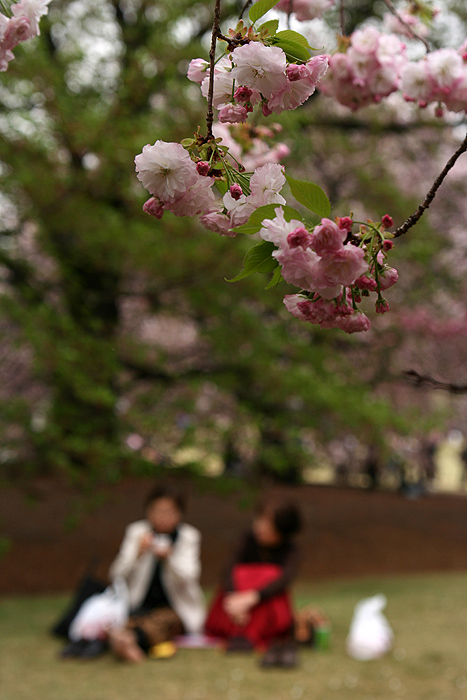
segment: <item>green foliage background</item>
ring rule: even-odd
[[[26,394],[4,402],[0,423],[7,455],[3,462],[4,475],[58,471],[78,480],[118,478],[123,471],[153,471],[180,446],[201,446],[235,462],[248,440],[253,444],[251,468],[295,475],[314,457],[303,450],[303,436],[311,433],[320,444],[348,430],[369,442],[383,442],[389,429],[406,431],[428,419],[402,412],[378,386],[389,379],[385,351],[388,337],[377,330],[370,341],[301,325],[282,309],[282,296],[289,291],[285,284],[266,292],[267,277],[256,276],[232,285],[224,282],[238,271],[251,242],[248,236],[228,240],[200,228],[195,222],[166,214],[160,222],[141,213],[145,195],[134,175],[133,159],[146,143],[157,140],[176,141],[190,135],[203,121],[205,104],[185,75],[189,59],[206,55],[212,2],[135,0],[117,1],[53,0],[49,16],[41,23],[41,39],[19,48],[0,89],[0,179],[3,192],[18,213],[14,226],[4,221],[0,250],[5,292],[0,298],[0,310],[5,319],[3,343],[12,342],[31,353],[32,380],[41,388],[43,421],[37,426],[38,401]],[[283,135],[292,151],[287,164],[293,177],[311,176],[330,194],[334,214],[345,215],[355,199],[365,206],[369,217],[389,213],[402,221],[416,203],[397,188],[379,147],[385,137],[399,136],[387,115],[370,111],[363,118],[335,113],[316,96],[302,110],[282,115]],[[196,328],[197,350],[188,356],[146,343],[123,327],[123,302],[143,299],[147,314],[172,318]],[[419,284],[404,290],[403,303],[435,284],[430,262],[443,243],[424,221],[417,235],[402,247],[406,265],[419,263]],[[349,25],[356,25],[380,5],[364,0],[349,4]],[[132,431],[142,435],[148,449],[135,453],[125,448],[124,437]],[[106,40],[102,57],[91,66],[85,45]],[[21,240],[34,224],[34,252],[26,253]],[[224,20],[236,14],[243,3],[224,2]],[[404,335],[395,324],[388,344],[396,348]],[[424,146],[438,127],[425,124],[420,143]],[[200,397],[207,391],[213,397],[210,410],[200,410]],[[329,167],[339,153],[346,167]],[[362,163],[362,142],[367,156]]]

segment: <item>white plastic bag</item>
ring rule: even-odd
[[[69,636],[72,641],[101,639],[105,638],[109,629],[123,626],[129,618],[129,597],[127,585],[123,579],[119,578],[101,594],[94,594],[82,604],[69,629]]]
[[[373,597],[361,600],[355,607],[354,613],[346,643],[348,654],[355,659],[364,661],[379,658],[391,649],[394,635],[388,622],[382,611],[386,607],[387,599],[382,593]]]

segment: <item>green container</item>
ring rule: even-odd
[[[317,650],[327,650],[330,648],[331,638],[331,628],[329,625],[326,625],[315,628],[314,633],[314,645]]]

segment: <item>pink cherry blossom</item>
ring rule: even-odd
[[[356,279],[368,270],[368,265],[364,258],[365,255],[362,249],[348,243],[335,253],[328,253],[321,257],[318,266],[318,273],[325,284],[331,287],[335,285],[343,285],[348,286],[354,283]]]
[[[41,17],[47,14],[49,5],[52,0],[21,0],[16,4],[12,6],[13,17],[19,18],[23,17],[27,19],[29,26],[28,38],[39,35],[40,34],[39,21]]]
[[[221,123],[242,123],[246,122],[247,118],[247,110],[243,105],[229,103],[221,107],[220,112],[219,110],[218,118]]]
[[[299,247],[306,248],[310,247],[311,243],[311,236],[307,230],[307,229],[301,226],[293,230],[287,237],[287,242],[290,248],[294,248]]]
[[[209,73],[209,63],[203,59],[199,58],[192,60],[189,65],[188,69],[187,74],[188,79],[201,85],[203,81]]]
[[[196,182],[185,192],[183,196],[179,198],[164,204],[164,208],[179,216],[187,216],[192,217],[198,214],[203,214],[207,213],[212,209],[215,202],[215,197],[212,189],[213,179],[205,177],[199,176]]]
[[[142,153],[135,158],[137,176],[147,190],[153,195],[160,198],[164,202],[172,202],[181,197],[186,193],[190,186],[194,184],[199,176],[196,170],[196,166],[185,149],[179,143],[170,143],[159,140],[153,145],[144,146]]]
[[[322,256],[328,253],[334,253],[341,249],[347,236],[347,232],[339,227],[336,223],[327,218],[323,218],[320,225],[315,227],[312,237],[311,247],[318,255]]]
[[[2,41],[2,48],[5,50],[11,50],[17,46],[21,42],[30,38],[30,27],[28,19],[25,17],[12,17],[8,22]]]
[[[232,223],[229,216],[218,211],[212,211],[201,216],[200,221],[207,229],[228,237],[235,237],[237,234],[232,230]]]
[[[251,195],[256,208],[268,204],[278,203],[279,204],[285,204],[285,199],[279,194],[286,181],[282,165],[274,163],[268,163],[256,169],[250,180]]]
[[[256,89],[267,99],[282,89],[287,84],[286,69],[286,55],[279,47],[265,46],[261,43],[255,41],[236,48],[232,53],[232,59],[235,65],[230,74],[238,85]]]
[[[275,219],[264,219],[262,223],[262,228],[260,231],[260,236],[266,241],[272,242],[277,246],[284,249],[288,244],[288,236],[294,231],[303,226],[302,222],[292,219],[291,221],[287,222],[284,217],[283,211],[281,207],[277,207],[275,210]]]
[[[336,324],[338,328],[350,334],[357,332],[365,332],[369,330],[371,326],[371,323],[367,316],[361,311],[355,311],[350,315],[339,317]]]

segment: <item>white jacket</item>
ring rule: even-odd
[[[182,522],[178,528],[178,535],[170,555],[163,563],[161,569],[161,579],[171,606],[181,619],[187,632],[196,633],[202,630],[205,618],[205,610],[204,597],[199,582],[201,568],[200,559],[201,534],[195,527]],[[125,579],[129,589],[130,609],[139,608],[146,595],[152,578],[157,557],[149,550],[138,557],[140,542],[145,534],[152,531],[148,520],[142,520],[131,524],[126,528],[125,535],[119,553],[110,568],[109,574],[112,580],[119,576]]]

